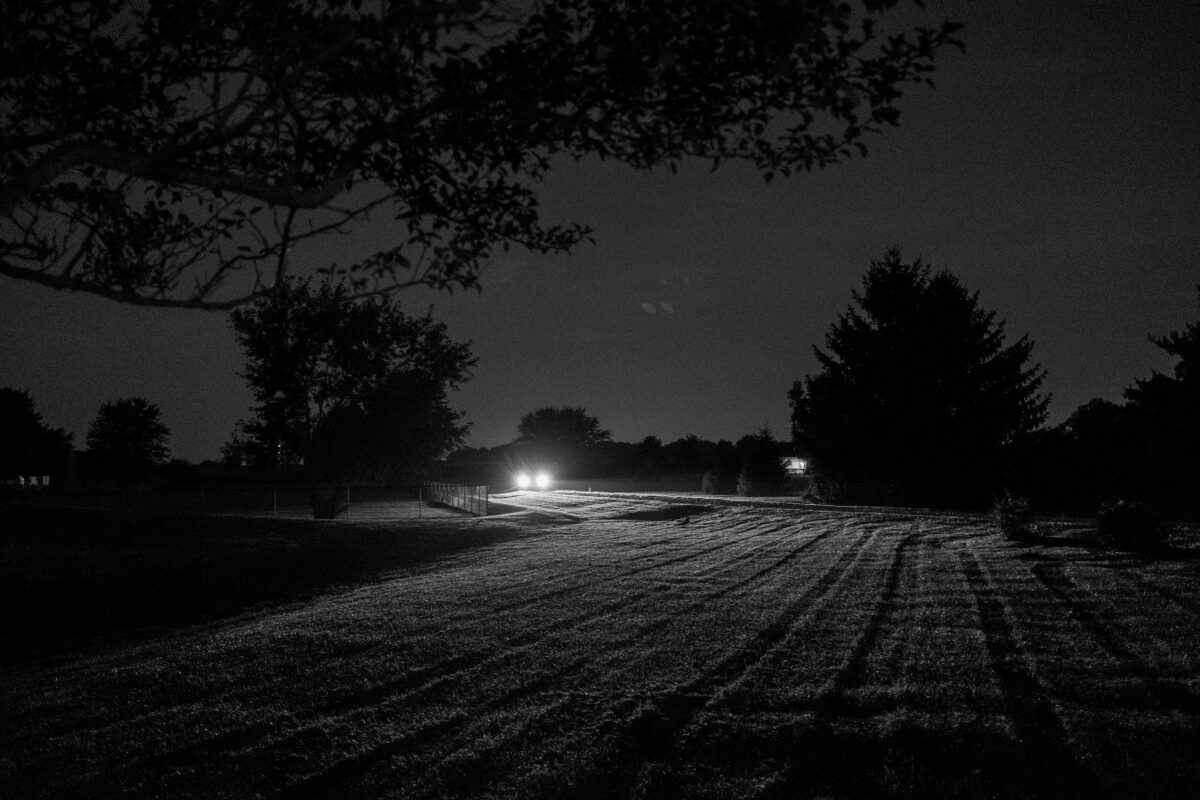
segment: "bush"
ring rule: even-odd
[[[1148,551],[1160,548],[1166,543],[1167,530],[1163,523],[1151,509],[1142,503],[1120,500],[1100,506],[1095,525],[1102,541],[1112,546],[1127,550]]]
[[[1028,499],[1021,497],[1014,497],[1006,495],[995,501],[992,511],[992,518],[994,523],[1005,538],[1011,541],[1029,541],[1037,538],[1038,530],[1035,517]]]
[[[747,467],[743,467],[737,478],[736,491],[739,496],[776,496],[785,494],[785,488],[783,480],[770,475],[765,475],[756,472]]]
[[[315,519],[334,519],[347,510],[348,506],[346,499],[346,488],[339,486],[319,486],[310,488],[309,493],[310,508]]]
[[[716,470],[710,470],[704,473],[702,481],[702,491],[708,494],[731,494],[734,490],[731,480],[727,475]]]

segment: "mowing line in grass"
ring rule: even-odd
[[[1118,631],[1104,620],[1105,616],[1111,617],[1112,613],[1105,614],[1094,600],[1076,586],[1070,577],[1066,575],[1060,563],[1044,561],[1033,564],[1032,572],[1042,586],[1061,604],[1068,615],[1106,652],[1117,661],[1121,672],[1135,678],[1145,678],[1153,672],[1145,661],[1132,650]]]
[[[483,748],[471,740],[480,738],[477,731],[473,731],[471,736],[464,734],[462,746],[447,758],[454,764],[456,769],[478,773],[478,763],[494,760],[497,751],[508,747],[515,738],[536,739],[537,727],[548,728],[551,734],[560,732],[565,728],[578,727],[580,720],[567,720],[556,718],[551,711],[539,716],[539,725],[522,725],[512,730],[489,734],[486,738],[490,744]],[[661,618],[641,627],[635,634],[616,642],[612,652],[592,663],[595,668],[619,667],[623,672],[634,668],[624,653],[641,639],[671,624],[673,618],[678,618],[705,607],[715,599],[729,594],[728,587],[722,587],[680,609],[669,617]],[[752,579],[757,580],[792,559],[786,558],[775,562],[767,569],[756,572]],[[806,541],[794,550],[796,556],[826,537],[823,535]],[[643,703],[638,712],[632,716],[634,728],[644,709]],[[744,587],[753,582],[743,578],[737,583]],[[627,725],[627,721],[618,722],[618,726]],[[565,677],[565,673],[560,673],[557,678]],[[618,704],[622,705],[626,702],[619,699]],[[595,735],[604,736],[604,730]],[[864,541],[858,548],[866,546]]]
[[[738,680],[785,640],[794,627],[813,611],[822,598],[835,586],[875,538],[876,533],[852,540],[852,545],[784,608],[767,627],[752,634],[692,680],[640,706],[633,715],[614,722],[601,734],[608,743],[605,753],[592,768],[603,776],[604,791],[611,796],[626,796],[633,787],[648,755],[661,757],[673,751],[680,735],[702,708]],[[566,797],[589,796],[588,778],[577,783],[578,792],[567,792]]]
[[[1052,700],[1033,674],[1018,643],[1010,613],[994,583],[975,554],[963,551],[960,555],[963,571],[977,604],[990,659],[1004,696],[1007,715],[1012,722],[1023,752],[1028,759],[1030,774],[1024,776],[1032,790],[1052,796],[1085,797],[1091,782],[1068,744],[1068,734]]]
[[[439,674],[401,698],[387,697],[388,706],[400,699],[412,701],[425,694],[443,688],[446,681],[467,678],[466,674],[483,670],[494,671],[501,661],[514,652],[495,654],[490,658],[476,664],[462,664],[463,669],[455,674]],[[667,616],[644,626],[619,642],[618,653],[604,660],[620,664],[626,657],[619,653],[655,631],[670,624],[673,617]],[[581,668],[586,661],[578,660],[550,674],[543,673],[536,681],[543,683],[552,678],[559,679]],[[727,590],[723,587],[705,597],[690,603],[688,607],[679,611],[674,617],[693,611],[708,604],[714,597],[726,594]],[[518,691],[501,696],[500,700],[486,703],[485,708],[499,707],[497,703],[501,704],[525,697],[526,691]],[[812,546],[827,533],[801,544],[796,550],[797,554]],[[760,578],[770,570],[760,570],[755,577]],[[590,665],[596,666],[595,658],[587,660]],[[738,584],[747,585],[751,582],[743,579]],[[527,646],[521,645],[515,650],[526,650]],[[560,621],[548,627],[555,627],[565,621]],[[344,700],[339,710],[345,712]]]
[[[697,550],[689,549],[677,555],[597,577],[593,580],[548,591],[510,603],[496,606],[494,610],[501,612],[529,606],[545,600],[559,598],[588,586],[603,582],[615,581],[653,570],[702,558],[722,550],[730,549],[749,540],[755,539],[785,527],[781,526],[766,530],[756,529],[748,535],[735,538],[722,537],[715,545]],[[672,552],[678,548],[671,548]]]
[[[625,595],[595,608],[548,622],[502,640],[505,650],[498,653],[493,649],[456,655],[448,659],[419,667],[386,684],[361,691],[352,698],[338,698],[339,707],[343,709],[348,703],[359,706],[377,703],[397,693],[422,687],[416,680],[424,680],[436,685],[478,668],[494,666],[506,656],[526,650],[547,635],[599,621],[618,611],[627,610],[636,603],[660,596],[657,592],[647,590]],[[694,609],[735,589],[749,584],[752,580],[745,580],[707,595],[689,607]],[[534,605],[536,600],[545,600],[545,595],[539,595],[525,603],[510,603],[492,610],[494,614]],[[659,567],[665,566],[667,562],[659,562],[619,573],[619,577],[628,577]],[[818,536],[795,550],[795,556],[828,534]],[[737,562],[725,564],[720,571],[726,572],[736,568]],[[406,630],[402,635],[410,640],[415,633]],[[766,574],[770,569],[757,572],[755,578]],[[670,559],[670,563],[679,563],[681,559]],[[478,610],[474,611],[474,618],[478,620]],[[707,553],[720,548],[710,548]]]
[[[894,612],[898,599],[898,589],[900,576],[904,568],[907,549],[920,539],[921,534],[915,532],[904,536],[894,550],[892,562],[887,571],[884,586],[870,618],[860,634],[844,666],[831,681],[827,694],[816,703],[827,714],[836,706],[844,705],[848,692],[863,684],[867,656],[875,646],[885,623]]]

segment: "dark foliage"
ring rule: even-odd
[[[1125,403],[1095,399],[1081,406],[1045,439],[1037,462],[1046,466],[1036,482],[1043,495],[1069,508],[1093,508],[1105,498],[1118,497],[1179,507],[1200,505],[1200,323],[1191,323],[1182,331],[1151,338],[1159,347],[1178,360],[1170,375],[1155,372],[1148,380],[1138,380],[1125,390]]]
[[[611,433],[600,427],[598,419],[581,407],[542,407],[524,415],[518,425],[518,442],[536,445],[544,444],[557,446],[584,447],[611,440]]]
[[[1036,518],[1028,498],[1006,495],[997,499],[992,509],[992,516],[993,522],[1006,539],[1014,541],[1031,541],[1037,538],[1037,527]]]
[[[934,273],[919,260],[906,264],[894,249],[881,260],[873,262],[853,303],[825,335],[826,350],[814,348],[822,371],[794,384],[789,396],[792,406],[793,438],[799,450],[811,458],[821,496],[833,501],[933,505],[985,504],[1013,469],[1017,447],[1043,423],[1048,399],[1037,393],[1045,373],[1029,363],[1034,344],[1026,337],[1006,345],[1004,328],[949,271]]]
[[[467,345],[451,342],[443,325],[427,317],[410,317],[385,298],[352,299],[345,287],[290,285],[232,314],[232,323],[248,360],[244,376],[256,399],[255,418],[242,424],[225,457],[240,457],[254,466],[271,469],[302,465],[314,485],[314,511],[326,517],[338,509],[336,486],[351,478],[399,481],[417,478],[429,463],[459,444],[466,430],[459,413],[449,409],[446,393],[464,381],[474,361]]]
[[[738,472],[736,489],[739,496],[779,495],[783,493],[786,475],[780,457],[780,447],[767,427],[763,427],[758,433],[744,437],[737,443],[737,450],[741,457],[741,465]]]
[[[168,442],[170,431],[162,421],[160,407],[140,397],[129,397],[103,403],[89,427],[86,440],[87,448],[81,463],[85,476],[90,480],[101,483],[132,484],[146,481],[157,466],[165,462],[169,454]]]
[[[664,453],[667,471],[679,474],[693,473],[698,474],[706,470],[717,459],[717,445],[712,442],[706,441],[693,434],[689,434],[664,446]]]
[[[634,474],[640,477],[651,477],[660,475],[665,471],[667,462],[662,442],[656,436],[647,436],[636,446]]]
[[[28,391],[0,386],[0,484],[25,476],[51,476],[53,485],[60,484],[71,452],[72,435],[44,424]]]
[[[1178,360],[1170,376],[1155,372],[1147,380],[1137,380],[1125,392],[1130,423],[1145,445],[1139,468],[1143,483],[1142,494],[1171,502],[1200,504],[1200,322],[1192,322],[1183,330],[1151,338],[1157,346]]]
[[[0,3],[0,104],[6,120],[0,159],[0,274],[133,303],[223,308],[264,295],[290,275],[289,250],[295,243],[352,230],[371,213],[395,219],[390,240],[330,271],[362,293],[411,285],[472,286],[495,249],[516,244],[541,252],[568,250],[589,235],[582,226],[542,224],[535,189],[556,156],[613,158],[640,169],[675,165],[684,157],[750,161],[766,179],[839,162],[865,150],[864,138],[898,122],[903,90],[929,81],[938,51],[954,43],[955,24],[879,33],[895,0],[856,5],[821,2],[600,2],[581,0],[517,3],[328,0],[248,3],[243,0],[95,0],[85,3]]]
[[[1153,551],[1159,549],[1166,543],[1167,529],[1157,515],[1145,504],[1134,501],[1119,500],[1101,506],[1097,514],[1096,523],[1097,531],[1102,541],[1112,546],[1133,551]]]
[[[575,475],[588,472],[599,445],[612,441],[610,432],[600,427],[599,420],[581,407],[542,407],[523,415],[518,425],[518,436],[514,443],[516,447],[510,456],[522,464],[513,465],[521,468],[548,469],[558,476]]]
[[[703,474],[701,485],[702,491],[708,494],[733,494],[737,489],[737,482],[731,473],[722,471],[714,468],[707,471]]]
[[[405,529],[393,526],[361,527],[348,537],[344,528],[296,520],[190,516],[178,514],[120,513],[29,505],[4,507],[7,528],[0,560],[0,668],[48,656],[89,652],[99,645],[163,634],[163,630],[235,616],[267,604],[294,602],[347,585],[372,581],[389,572],[404,569],[471,548],[483,547],[523,535],[518,528],[485,529],[452,525]]]

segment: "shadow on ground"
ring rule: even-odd
[[[227,618],[264,603],[296,601],[333,587],[364,582],[464,550],[525,537],[537,530],[519,520],[481,524],[460,519],[418,526],[327,523],[314,521],[186,516],[15,506],[0,506],[5,529],[0,534],[0,667],[149,635],[172,627]]]

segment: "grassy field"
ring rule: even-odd
[[[815,509],[780,504],[553,493],[512,498],[527,510],[488,519],[405,527],[103,517],[22,512],[0,546],[5,656],[0,665],[0,797],[571,797],[1196,797],[1200,786],[1200,563],[1186,536],[1159,559],[1114,554],[1083,546],[1086,529],[1059,524],[1039,545],[1007,544],[981,519]]]

